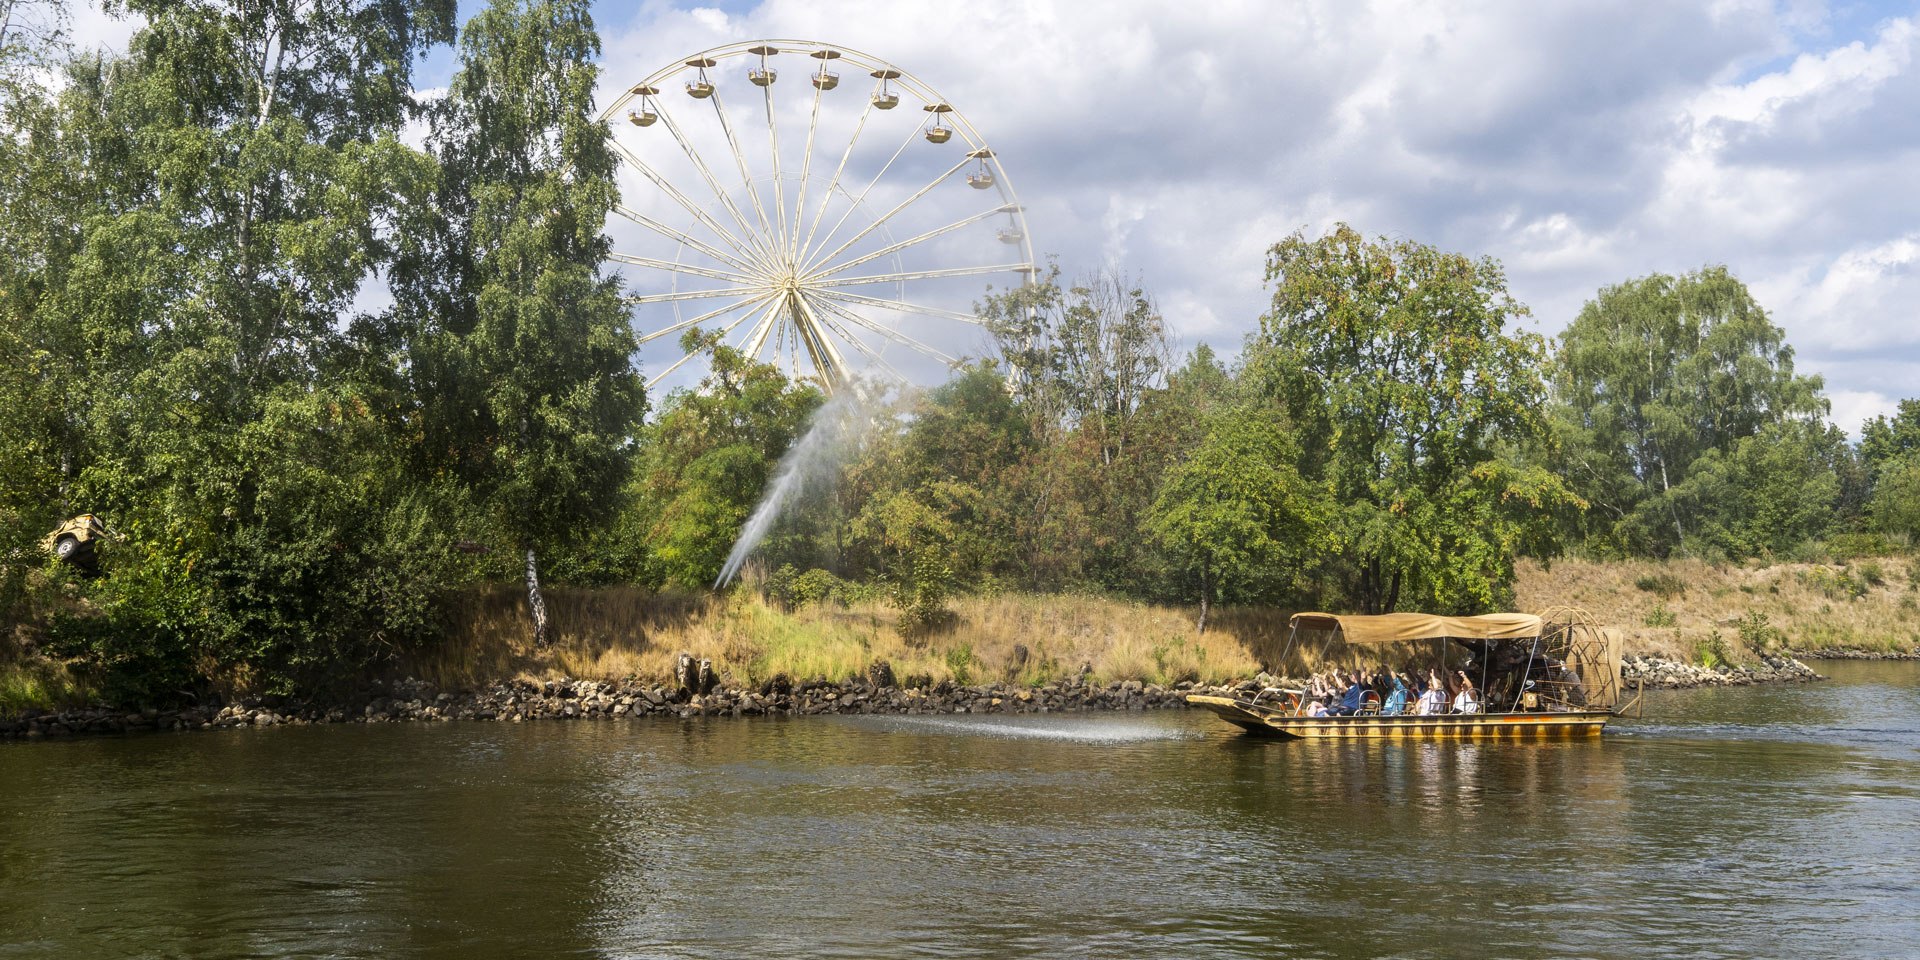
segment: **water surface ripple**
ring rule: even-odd
[[[1661,693],[1599,743],[1525,745],[1271,743],[1251,740],[1200,714],[337,726],[0,744],[0,957],[740,957],[1873,957],[1920,956],[1920,664],[1824,664],[1835,682],[1811,686]]]

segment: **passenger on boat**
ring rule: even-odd
[[[1434,715],[1444,712],[1444,702],[1441,685],[1437,681],[1437,677],[1430,677],[1430,681],[1417,700],[1415,711],[1416,715]]]
[[[1463,671],[1456,671],[1460,685],[1459,689],[1453,700],[1453,712],[1464,714],[1480,713],[1481,709],[1479,702],[1475,697],[1475,691],[1472,682]]]
[[[1390,675],[1391,689],[1385,699],[1381,712],[1385,716],[1398,716],[1405,712],[1409,697],[1409,688],[1400,675]]]
[[[1355,672],[1349,675],[1349,685],[1342,696],[1339,707],[1335,712],[1340,715],[1352,715],[1358,712],[1366,692],[1366,688],[1359,673]]]
[[[1324,717],[1330,715],[1325,703],[1319,700],[1313,700],[1308,704],[1306,715],[1310,717]]]

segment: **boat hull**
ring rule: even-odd
[[[1190,706],[1205,709],[1253,734],[1288,739],[1426,739],[1517,740],[1586,738],[1599,736],[1612,713],[1604,711],[1379,716],[1375,715],[1326,717],[1293,716],[1234,698],[1190,694],[1186,699]]]

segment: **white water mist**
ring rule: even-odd
[[[785,505],[812,481],[824,478],[844,460],[847,451],[872,421],[872,410],[865,390],[857,382],[845,385],[814,413],[808,429],[782,458],[762,499],[745,523],[714,585],[717,590],[732,581],[751,553],[767,535]]]

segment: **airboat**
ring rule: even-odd
[[[1528,740],[1598,737],[1609,720],[1621,714],[1620,636],[1575,608],[1556,608],[1542,614],[1504,613],[1460,617],[1410,613],[1361,616],[1312,612],[1293,615],[1280,668],[1305,674],[1310,653],[1315,663],[1338,670],[1371,670],[1437,682],[1449,692],[1421,707],[1410,697],[1396,697],[1368,689],[1346,713],[1300,686],[1269,686],[1247,697],[1189,694],[1186,701],[1254,734],[1289,739],[1422,739]],[[1458,700],[1459,688],[1472,691],[1466,701]]]

